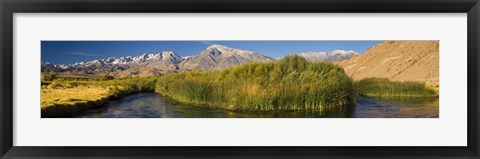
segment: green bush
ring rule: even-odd
[[[56,73],[52,71],[53,72],[44,73],[42,76],[42,80],[45,81],[52,81],[56,79],[57,77],[57,73]]]
[[[106,74],[106,75],[101,76],[101,80],[113,80],[114,78],[114,76]]]

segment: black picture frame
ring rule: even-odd
[[[479,158],[479,97],[478,73],[479,69],[479,23],[480,11],[479,0],[83,0],[0,0],[1,21],[1,58],[0,97],[1,105],[0,156],[5,159],[16,158],[166,158],[294,158],[382,158],[386,157],[405,158]],[[13,146],[13,120],[12,116],[13,104],[13,47],[13,13],[68,13],[74,13],[152,13],[176,13],[180,12],[197,13],[219,13],[223,12],[248,13],[382,13],[448,13],[455,12],[468,14],[468,135],[468,146],[462,147],[35,147]]]

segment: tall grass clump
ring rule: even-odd
[[[307,62],[303,57],[297,56],[289,56],[279,61],[262,63],[258,62],[250,63],[220,71],[203,72],[195,71],[168,75],[158,79],[155,91],[163,95],[168,96],[181,102],[213,106],[233,110],[253,110],[258,111],[281,110],[300,110],[319,111],[342,107],[356,102],[356,94],[352,80],[347,76],[341,67],[330,63],[317,63]]]
[[[359,81],[355,82],[356,87],[359,94],[364,96],[377,97],[437,97],[438,93],[434,90],[426,86],[425,83],[409,81],[399,82],[401,81],[391,81],[386,78],[366,78]]]

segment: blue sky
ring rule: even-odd
[[[164,51],[173,51],[182,56],[189,56],[198,54],[207,47],[213,44],[218,44],[230,47],[257,52],[271,57],[278,58],[293,53],[314,51],[316,52],[338,50],[353,50],[359,53],[363,53],[367,49],[383,41],[41,41],[41,60],[44,62],[50,62],[54,64],[68,64],[83,61],[88,61],[110,57],[137,56],[146,53],[158,53]]]

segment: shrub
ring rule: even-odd
[[[101,78],[101,80],[113,80],[114,78],[114,76],[106,74],[107,75],[103,75]]]
[[[44,73],[42,76],[42,80],[47,81],[52,81],[57,78],[57,73],[56,73],[52,71],[53,72]]]

